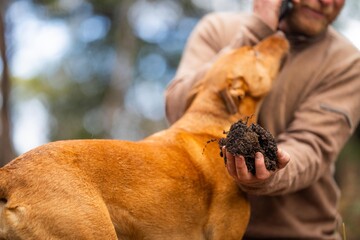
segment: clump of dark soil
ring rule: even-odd
[[[225,132],[226,136],[225,138],[221,138],[218,143],[219,143],[220,149],[224,146],[226,146],[227,151],[235,155],[240,155],[244,156],[248,171],[255,175],[256,171],[255,166],[255,153],[260,152],[264,155],[265,165],[269,171],[273,171],[277,169],[277,165],[278,161],[277,156],[277,146],[274,138],[271,133],[257,124],[252,124],[248,127],[247,123],[240,120],[232,125],[229,131]],[[222,155],[221,151],[220,154],[224,159],[226,164],[226,157]]]

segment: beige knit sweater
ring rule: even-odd
[[[261,238],[272,239],[341,239],[336,229],[341,220],[336,209],[341,194],[333,178],[334,170],[334,163],[340,151],[359,123],[360,115],[360,52],[338,33],[331,26],[325,34],[315,39],[288,36],[292,49],[281,72],[278,76],[270,93],[265,99],[259,114],[259,123],[274,134],[279,146],[290,154],[291,160],[287,167],[276,174],[268,181],[260,185],[247,185],[239,186],[248,194],[251,204],[251,217],[245,239]],[[217,57],[230,49],[249,44],[253,44],[273,33],[261,20],[250,14],[230,13],[212,13],[203,18],[190,36],[176,75],[166,91],[166,110],[168,121],[172,123],[184,114],[188,91],[193,84],[201,78]]]

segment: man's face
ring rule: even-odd
[[[339,14],[344,4],[345,0],[293,0],[293,11],[284,20],[285,22],[280,24],[280,28],[284,28],[283,30],[290,32],[295,33],[303,34],[309,36],[315,36],[325,31],[329,24],[333,22]]]

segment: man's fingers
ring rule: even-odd
[[[221,157],[225,158],[224,159],[225,165],[227,164],[226,149],[226,148],[224,145],[221,149]]]
[[[251,178],[252,177],[250,171],[249,173],[245,162],[245,158],[242,156],[234,156],[233,154],[229,153],[223,148],[223,153],[226,158],[226,166],[229,173],[232,177],[238,181],[239,180],[247,180]]]
[[[279,148],[277,152],[278,162],[278,168],[281,169],[285,167],[289,162],[290,161],[290,157],[289,153],[288,153],[285,151]]]
[[[226,150],[224,155],[226,158],[226,166],[229,173],[233,178],[236,178],[237,177],[236,168],[235,160],[234,156],[230,153],[229,154]]]
[[[282,0],[262,1],[264,0],[254,0],[253,3],[253,13],[258,17],[272,29],[275,31],[277,28],[280,9],[281,4]]]
[[[257,179],[264,180],[270,177],[271,173],[266,168],[263,154],[262,154],[259,152],[258,151],[255,155],[255,161],[256,177]]]
[[[251,178],[251,174],[248,170],[248,169],[246,165],[245,158],[242,156],[235,156],[236,170],[237,176],[239,180],[246,180],[250,178]]]
[[[255,167],[256,173],[254,177],[251,172],[249,172],[246,164],[244,156],[235,156],[232,154],[227,152],[225,148],[223,148],[222,151],[226,160],[226,166],[229,173],[236,181],[244,183],[245,182],[252,182],[261,180],[265,180],[269,178],[276,172],[270,171],[266,169],[265,160],[263,154],[258,151],[255,155]],[[286,152],[279,148],[277,153],[278,161],[278,165],[279,169],[283,168],[287,165],[290,160],[290,155]]]

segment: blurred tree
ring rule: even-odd
[[[144,137],[167,126],[164,116],[163,95],[163,91],[175,71],[187,37],[198,19],[204,12],[193,7],[190,0],[179,2],[170,0],[150,1],[133,1],[127,0],[119,1],[79,0],[74,2],[59,0],[34,0],[32,9],[41,20],[50,23],[56,21],[64,22],[69,30],[72,42],[71,50],[67,52],[59,65],[49,67],[37,76],[26,81],[17,80],[17,88],[19,92],[29,96],[21,101],[27,101],[31,98],[36,98],[40,100],[48,112],[50,121],[49,140],[76,138],[116,138],[136,140]],[[153,35],[149,38],[142,36],[144,31]],[[158,15],[145,7],[157,10]],[[152,59],[158,60],[160,64],[156,64]],[[95,36],[100,32],[102,36]],[[144,61],[145,57],[150,60]]]
[[[113,10],[115,8],[112,27],[113,33],[112,33],[116,54],[115,66],[113,68],[111,77],[106,95],[102,102],[105,114],[102,120],[105,132],[110,136],[114,126],[116,126],[116,122],[117,120],[116,115],[121,114],[126,114],[126,110],[124,109],[125,101],[124,97],[133,79],[134,75],[135,60],[137,52],[139,48],[139,41],[135,36],[128,20],[128,11],[133,2],[132,0],[123,0],[114,5]],[[94,1],[96,7],[100,4],[98,1]]]
[[[5,33],[5,28],[4,15],[7,5],[6,1],[1,1],[0,4],[0,50],[1,54],[2,70],[0,69],[1,78],[0,95],[0,148],[0,165],[3,166],[12,159],[15,155],[13,149],[11,137],[11,132],[9,104],[10,82],[10,78],[7,57],[7,51]]]

